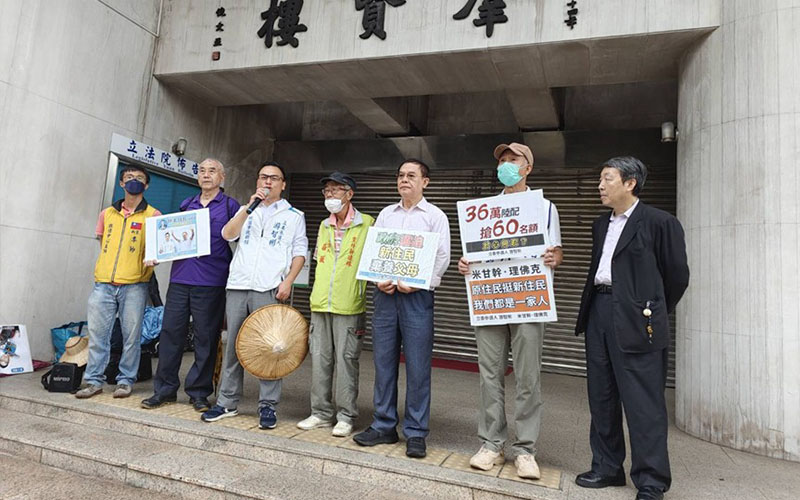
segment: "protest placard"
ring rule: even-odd
[[[210,255],[210,233],[209,210],[205,209],[195,210],[146,218],[146,238],[145,259],[162,262],[201,256]]]
[[[538,257],[544,254],[548,243],[546,234],[547,222],[543,208],[543,190],[531,190],[523,192],[457,202],[462,250],[463,255],[471,262],[509,258],[523,258]]]
[[[552,270],[544,264],[543,259],[526,259],[483,263],[470,264],[470,271],[466,278],[467,293],[470,312],[470,323],[474,326],[502,324],[557,321],[557,313],[552,284]]]
[[[367,238],[358,268],[357,278],[369,281],[380,282],[390,280],[395,284],[400,281],[409,286],[421,289],[429,289],[434,268],[439,239],[439,233],[417,231],[405,229],[396,229],[369,227]]]

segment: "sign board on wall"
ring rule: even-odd
[[[114,133],[111,140],[110,151],[120,157],[129,159],[183,176],[193,179],[197,179],[198,169],[198,163],[181,156],[155,148],[142,142]]]

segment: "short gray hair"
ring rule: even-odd
[[[217,166],[224,175],[225,169],[225,168],[221,161],[218,160],[214,158],[207,158],[202,161],[199,165],[201,165],[205,163],[211,163]]]
[[[637,158],[630,156],[621,156],[612,158],[603,163],[603,168],[610,167],[618,170],[623,182],[632,179],[636,180],[636,184],[633,190],[633,195],[637,196],[645,184],[647,176],[647,167]]]

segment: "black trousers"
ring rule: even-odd
[[[587,360],[587,375],[588,395],[591,413],[590,443],[593,455],[592,470],[604,475],[615,475],[621,472],[625,454],[622,411],[624,407],[631,443],[631,479],[636,487],[652,486],[665,491],[670,488],[671,478],[667,446],[668,418],[664,393],[666,381],[667,349],[648,353],[623,353],[617,343],[612,312],[613,295],[609,294],[596,294],[591,309],[585,340]]]
[[[195,327],[194,346],[195,361],[186,377],[184,390],[192,398],[205,398],[213,393],[213,377],[216,361],[217,350],[225,311],[225,287],[199,286],[171,283],[168,290],[159,342],[159,360],[154,381],[154,393],[164,396],[175,396],[180,386],[179,373],[191,314]]]

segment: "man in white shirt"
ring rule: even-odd
[[[290,205],[281,195],[286,186],[286,178],[283,168],[269,161],[260,170],[257,182],[257,190],[250,199],[222,229],[222,237],[228,241],[239,240],[231,265],[227,284],[226,308],[228,339],[223,358],[219,394],[216,405],[202,415],[202,421],[212,422],[238,414],[237,406],[242,394],[243,369],[237,357],[235,345],[239,329],[248,315],[260,307],[289,299],[292,285],[303,266],[308,246],[304,214]],[[259,394],[260,429],[271,429],[277,426],[276,408],[280,400],[281,380],[261,380]],[[251,214],[247,214],[247,208],[257,199],[263,200]]]
[[[373,350],[375,369],[374,394],[374,418],[370,427],[352,438],[361,446],[398,442],[397,384],[400,349],[402,343],[406,369],[406,396],[403,427],[403,432],[407,440],[407,456],[420,459],[426,455],[425,439],[429,432],[431,367],[433,343],[433,324],[434,288],[439,285],[450,261],[450,235],[448,219],[444,212],[424,199],[423,192],[430,182],[428,166],[420,160],[410,159],[401,164],[397,172],[397,188],[402,200],[383,209],[377,218],[374,228],[406,229],[440,233],[430,290],[425,290],[409,287],[400,281],[395,285],[390,281],[378,283],[374,294],[373,333]]]
[[[479,362],[481,402],[478,431],[478,435],[482,442],[482,447],[469,461],[473,468],[488,470],[505,462],[503,448],[508,437],[505,410],[505,391],[504,380],[510,346],[513,356],[513,363],[516,386],[515,417],[517,439],[512,446],[517,474],[522,478],[535,479],[540,478],[540,471],[535,459],[536,445],[540,429],[542,405],[540,375],[544,328],[544,323],[518,323],[505,325],[475,326],[475,332]],[[528,190],[527,177],[533,168],[533,154],[528,146],[516,143],[498,145],[493,152],[498,164],[498,178],[506,187],[501,194],[509,194]],[[547,199],[543,199],[543,212],[547,217],[546,226],[548,247],[544,256],[544,264],[554,269],[563,261],[559,216],[556,206]],[[469,273],[469,262],[462,256],[458,263],[459,272],[465,275]]]

